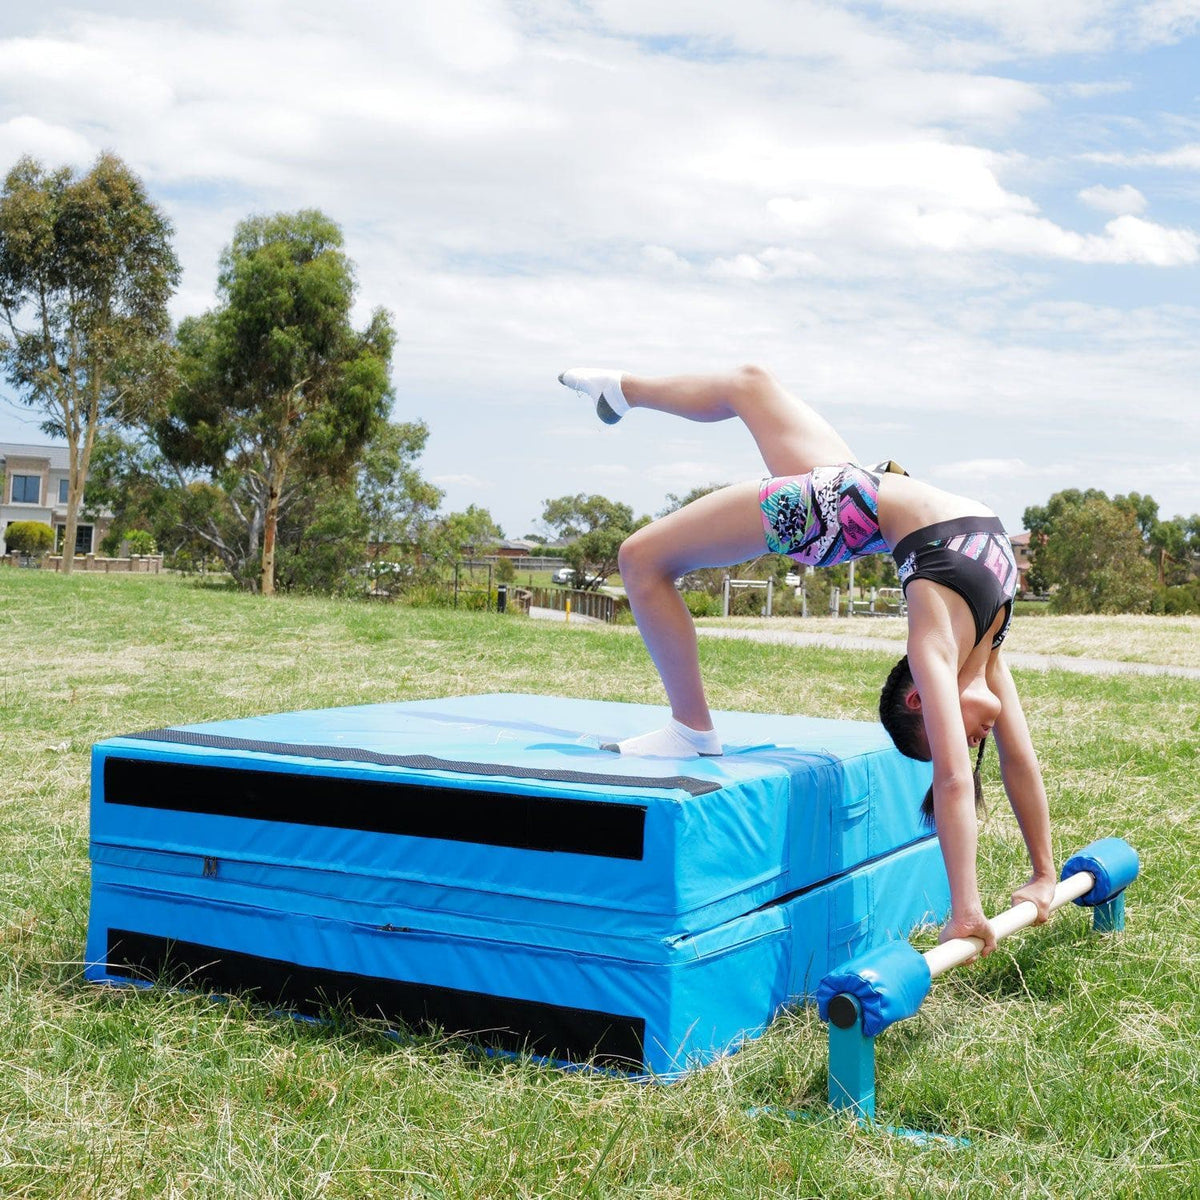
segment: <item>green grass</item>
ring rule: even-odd
[[[1060,856],[1098,835],[1124,835],[1142,852],[1143,874],[1130,891],[1126,934],[1099,939],[1074,907],[1044,930],[1006,941],[988,962],[940,979],[920,1014],[879,1038],[879,1116],[885,1122],[970,1136],[969,1150],[924,1150],[840,1120],[812,1124],[746,1115],[756,1104],[821,1111],[825,1081],[824,1029],[809,1007],[790,1013],[746,1049],[673,1087],[656,1087],[482,1057],[459,1041],[426,1036],[397,1041],[375,1026],[347,1021],[322,1027],[274,1019],[252,1005],[160,991],[108,990],[85,984],[80,969],[88,902],[87,819],[89,745],[106,736],[169,724],[309,707],[501,690],[660,702],[659,685],[636,636],[626,631],[308,599],[265,600],[161,578],[88,577],[0,570],[0,1004],[0,1195],[80,1197],[689,1197],[1193,1195],[1200,1170],[1197,1003],[1200,685],[1188,680],[1017,673],[1046,773]],[[870,719],[879,683],[893,656],[707,640],[700,647],[715,706]],[[987,906],[1000,909],[1024,871],[1020,837],[1004,805],[993,758],[980,862]]]

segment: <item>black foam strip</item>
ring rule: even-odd
[[[363,1017],[401,1023],[412,1029],[435,1027],[447,1033],[472,1035],[473,1039],[504,1050],[627,1068],[643,1064],[645,1018],[296,964],[288,961],[121,929],[109,929],[106,966],[111,975],[218,993],[251,993],[258,1001],[315,1017],[344,1007]]]
[[[104,803],[302,825],[355,830],[551,852],[640,861],[644,856],[646,808],[641,805],[441,786],[395,778],[370,779],[196,763],[129,758],[111,754],[103,760]]]

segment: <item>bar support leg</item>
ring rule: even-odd
[[[860,1008],[856,998],[841,994],[830,1003],[829,1039],[828,1096],[831,1107],[837,1111],[850,1111],[861,1120],[873,1121],[875,1114],[875,1062],[874,1039],[863,1034]]]
[[[1093,927],[1096,932],[1103,933],[1120,932],[1124,930],[1125,922],[1125,899],[1123,891],[1111,899],[1094,907]]]

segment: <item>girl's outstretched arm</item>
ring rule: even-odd
[[[957,658],[954,643],[930,622],[923,621],[910,604],[910,630],[908,654],[933,763],[933,793],[936,827],[951,890],[951,915],[939,938],[943,941],[956,937],[979,937],[983,942],[983,957],[995,950],[995,934],[983,911],[977,884],[977,818],[975,810],[973,776],[957,686]]]
[[[1047,918],[1056,880],[1056,874],[1052,850],[1048,804],[1041,769],[1014,681],[1001,652],[997,650],[988,666],[988,685],[1001,702],[1001,711],[992,729],[999,755],[1002,780],[1029,854],[1032,872],[1028,883],[1013,893],[1013,904],[1031,899],[1039,908],[1039,923]]]

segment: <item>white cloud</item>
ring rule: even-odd
[[[645,245],[642,250],[642,254],[646,263],[652,267],[663,268],[676,273],[682,274],[691,271],[691,263],[669,248],[656,245]]]
[[[1137,36],[1144,44],[1151,45],[1173,43],[1194,33],[1200,26],[1200,4],[1195,0],[1150,0],[1137,6],[1135,19]]]
[[[86,137],[64,125],[49,123],[33,116],[21,115],[0,123],[0,167],[5,168],[21,156],[30,155],[44,162],[59,163],[65,162],[73,166],[82,167],[99,152]]]
[[[1111,80],[1109,81],[1071,82],[1054,86],[1052,90],[1076,98],[1091,99],[1097,97],[1127,93],[1133,90],[1133,84],[1127,80]]]
[[[1144,211],[1147,205],[1146,197],[1136,188],[1131,185],[1125,184],[1115,188],[1097,185],[1081,190],[1078,194],[1080,200],[1097,210],[1117,215],[1137,215]]]
[[[478,490],[486,489],[493,486],[491,482],[469,473],[459,474],[440,474],[431,477],[431,481],[438,486],[449,487],[453,486]]]
[[[1189,170],[1200,170],[1200,142],[1184,145],[1172,150],[1156,152],[1130,153],[1126,152],[1087,153],[1082,156],[1086,161],[1130,167],[1159,167]]]
[[[762,281],[769,277],[768,268],[756,257],[749,254],[740,254],[732,257],[715,259],[708,267],[708,272],[714,279],[733,281]]]
[[[1095,53],[1107,49],[1114,40],[1113,18],[1120,8],[1116,0],[1055,0],[1054,4],[1039,0],[883,0],[887,7],[909,14],[965,22],[989,27],[1009,45],[1034,54]]]
[[[935,477],[955,481],[980,481],[992,479],[1004,479],[1046,477],[1060,476],[1071,470],[1070,466],[1058,463],[1034,466],[1019,458],[977,458],[933,468],[930,473]]]
[[[999,254],[1095,263],[1185,266],[1200,260],[1200,235],[1190,229],[1163,226],[1126,213],[1105,224],[1104,234],[1079,234],[1035,213],[1028,198],[1003,193],[956,188],[951,179],[941,195],[916,173],[907,190],[898,185],[875,196],[868,190],[847,190],[840,203],[817,209],[806,198],[797,202],[780,196],[768,203],[768,210],[799,238],[849,238],[855,230],[861,242],[902,250],[931,250],[946,254]],[[744,278],[756,277],[748,264],[742,263],[739,274]]]

